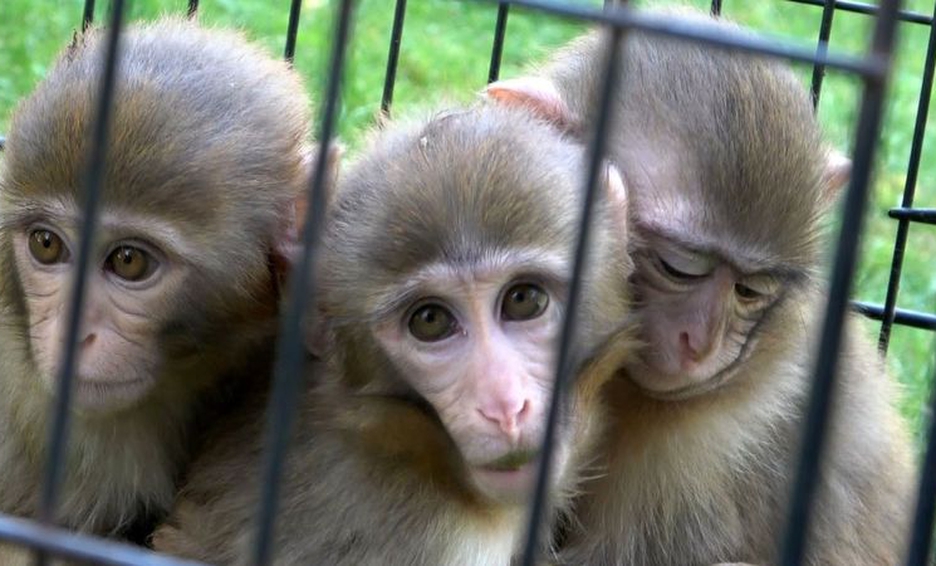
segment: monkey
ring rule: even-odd
[[[121,34],[110,136],[100,194],[100,222],[92,244],[84,312],[80,321],[68,439],[57,522],[76,531],[141,541],[171,505],[180,476],[199,438],[197,432],[270,362],[277,317],[280,244],[286,245],[294,206],[310,175],[309,101],[303,83],[289,66],[250,44],[240,32],[211,29],[169,16],[157,22],[131,25]],[[61,353],[84,198],[82,181],[106,48],[104,30],[93,29],[76,37],[33,93],[14,111],[5,149],[5,164],[0,184],[0,471],[0,511],[30,518],[38,513],[40,485]]]
[[[310,352],[325,351],[299,402],[297,429],[281,484],[282,496],[274,545],[274,564],[506,566],[521,550],[553,383],[560,324],[565,311],[585,181],[585,148],[525,110],[485,104],[440,113],[428,120],[394,123],[371,140],[339,181],[324,223],[314,310],[306,326]],[[550,478],[550,507],[561,508],[575,490],[580,459],[600,428],[600,411],[590,409],[604,381],[633,349],[627,283],[633,264],[627,252],[627,192],[613,166],[601,171],[576,329],[569,368],[589,368],[588,378],[574,381],[559,418]],[[172,514],[153,536],[156,550],[220,564],[241,564],[252,541],[259,488],[245,486],[244,478],[254,478],[262,439],[260,420],[247,409],[235,411],[238,421],[221,423],[207,450],[195,460]]]
[[[584,486],[563,532],[562,564],[677,566],[725,563],[776,564],[809,393],[826,291],[821,271],[825,221],[839,189],[848,180],[850,161],[827,150],[804,87],[784,63],[632,32],[621,42],[621,88],[614,95],[609,155],[629,186],[634,218],[635,272],[631,280],[643,349],[626,361],[603,392],[610,422],[600,443],[598,469]],[[854,317],[848,319],[839,361],[834,408],[807,543],[806,565],[879,565],[899,563],[911,503],[912,455],[906,426],[896,408],[897,387]],[[593,131],[607,42],[595,31],[574,41],[532,74],[491,84],[486,95],[501,104],[531,108],[578,137]],[[747,32],[690,12],[672,14],[727,34]]]

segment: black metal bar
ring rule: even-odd
[[[717,17],[721,15],[722,9],[722,0],[712,0],[710,11],[711,15]]]
[[[385,79],[381,105],[381,112],[385,117],[389,117],[395,83],[405,17],[406,7],[406,0],[397,0],[394,13]]]
[[[838,69],[881,80],[886,75],[888,66],[885,60],[874,53],[866,58],[834,53],[817,56],[814,50],[778,42],[773,39],[708,26],[701,26],[694,22],[645,11],[637,11],[624,4],[610,11],[560,3],[554,0],[473,0],[477,2],[508,2],[513,5],[553,14],[564,18],[595,23],[605,23],[618,27],[637,29],[648,35],[658,35],[682,41],[691,41],[721,49],[757,54],[809,63],[821,62],[827,67]]]
[[[936,331],[936,314],[925,313],[897,308],[899,309],[895,309],[894,323],[901,325],[927,330]],[[874,320],[883,320],[885,310],[882,305],[877,305],[859,301],[852,301],[852,308],[857,312],[865,316]]]
[[[6,141],[4,136],[0,135],[0,151],[2,151],[5,149],[5,145]]]
[[[936,208],[907,208],[899,207],[888,210],[888,216],[895,219],[936,225]]]
[[[917,493],[917,501],[907,557],[906,566],[927,566],[932,552],[932,542],[934,523],[934,512],[936,512],[936,386],[936,371],[930,382],[931,386],[929,412],[928,438],[926,451],[921,468]]]
[[[292,63],[294,59],[302,0],[292,0],[290,7],[286,43],[284,51],[284,57],[287,62]]]
[[[48,455],[44,471],[39,507],[39,518],[44,524],[53,525],[64,468],[65,453],[70,422],[70,409],[75,358],[77,351],[78,334],[85,297],[86,278],[92,256],[91,247],[98,216],[100,189],[103,182],[106,150],[109,140],[109,131],[113,110],[114,89],[119,51],[119,37],[123,15],[124,0],[113,0],[109,25],[106,34],[102,77],[98,92],[96,114],[92,131],[88,132],[90,144],[83,184],[84,192],[83,214],[75,263],[76,269],[72,285],[71,302],[68,308],[61,369],[57,376],[56,394],[52,406],[53,415],[48,437]]]
[[[30,520],[0,514],[0,540],[41,550],[58,557],[87,561],[106,566],[208,566],[202,563],[161,555],[137,546],[103,539],[84,534],[80,534],[64,529],[40,524]]]
[[[252,564],[264,566],[270,562],[273,551],[272,544],[279,493],[279,483],[295,417],[300,388],[305,377],[304,367],[305,353],[301,322],[316,291],[316,280],[312,275],[317,260],[318,236],[323,222],[326,203],[326,177],[329,148],[335,127],[335,115],[338,104],[345,53],[348,40],[353,0],[342,0],[335,22],[335,30],[325,104],[323,111],[321,129],[318,134],[317,164],[309,189],[309,204],[304,221],[302,257],[290,280],[287,305],[281,318],[275,365],[272,397],[268,406],[261,497],[256,540]]]
[[[828,417],[834,408],[832,395],[849,294],[852,286],[857,253],[857,244],[867,203],[870,174],[880,128],[887,76],[877,77],[864,77],[864,91],[856,137],[853,175],[845,199],[843,215],[844,221],[840,231],[831,277],[831,282],[813,378],[812,390],[804,420],[803,437],[781,551],[781,566],[798,566],[803,561],[813,499],[821,474],[820,459],[826,437]],[[884,0],[875,27],[871,55],[888,64],[893,47],[899,0]]]
[[[838,10],[869,15],[877,15],[879,9],[876,5],[845,0],[835,0],[835,8]],[[934,19],[924,14],[909,11],[899,10],[897,16],[899,20],[912,23],[927,25],[932,25]],[[791,2],[816,6],[824,6],[826,0],[785,0]]]
[[[607,60],[605,66],[605,77],[594,135],[590,145],[590,160],[585,183],[586,192],[575,251],[575,258],[557,357],[556,374],[544,435],[537,479],[533,496],[522,562],[522,566],[534,566],[537,562],[540,528],[549,498],[548,490],[550,470],[554,451],[555,430],[561,406],[567,401],[566,390],[574,368],[570,367],[569,354],[576,327],[581,283],[587,259],[592,224],[591,220],[595,197],[603,169],[602,165],[608,131],[612,128],[612,101],[617,89],[618,70],[623,31],[615,28],[608,43]]]
[[[892,325],[894,320],[907,239],[911,220],[936,224],[936,210],[912,210],[926,126],[936,64],[936,25],[930,28],[929,40],[925,60],[919,100],[904,188],[900,209],[892,209],[889,213],[890,217],[899,219],[884,307],[885,311],[879,336],[879,348],[883,355],[887,353]],[[934,19],[936,19],[936,3],[934,3]]]
[[[187,16],[191,19],[196,18],[199,6],[199,0],[188,0],[188,5]]]
[[[95,0],[85,0],[82,19],[82,24],[81,28],[83,33],[93,22],[95,7]]]
[[[488,83],[492,83],[498,79],[502,56],[510,4],[502,1],[499,5],[495,27],[495,31],[488,77]]]
[[[833,20],[835,0],[825,0],[822,16],[817,46],[817,55],[824,55],[828,50],[828,43],[830,38]],[[825,75],[825,66],[820,63],[814,63],[811,87],[811,96],[814,109],[818,106],[822,83]]]

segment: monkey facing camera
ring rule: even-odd
[[[823,221],[849,174],[849,162],[825,147],[806,90],[790,69],[777,61],[634,33],[626,35],[620,55],[621,86],[612,103],[609,155],[628,183],[635,220],[635,274],[632,279],[643,350],[627,360],[622,377],[605,389],[611,423],[598,454],[602,464],[581,492],[560,558],[568,565],[684,566],[731,562],[773,564],[785,521],[826,294],[822,277]],[[896,407],[897,390],[877,352],[850,317],[839,359],[836,400],[807,546],[806,565],[891,565],[899,562],[906,531],[913,477],[909,436]],[[606,41],[595,32],[570,44],[534,75],[491,84],[487,95],[505,105],[528,107],[575,135],[594,131],[597,101],[604,74]],[[744,33],[734,26],[683,10],[671,15],[727,35]]]
[[[376,138],[343,176],[329,212],[322,243],[315,327],[324,335],[314,342],[325,345],[316,377],[300,403],[300,419],[284,477],[275,548],[275,564],[506,566],[521,547],[555,373],[556,348],[566,303],[583,199],[585,152],[550,125],[521,110],[484,106],[439,115],[425,123],[392,126]],[[576,487],[584,453],[599,429],[598,390],[631,348],[626,282],[633,266],[627,252],[627,203],[617,171],[608,166],[602,176],[572,358],[574,367],[589,366],[588,378],[576,380],[560,418],[550,493],[554,507],[563,507]],[[243,484],[243,477],[256,477],[256,458],[263,443],[258,419],[238,410],[238,421],[219,426],[217,440],[195,464],[174,512],[155,536],[155,548],[222,564],[240,564],[251,534],[260,486]]]
[[[182,20],[170,19],[130,27],[121,35],[110,136],[100,193],[100,218],[91,246],[84,307],[77,337],[72,414],[58,522],[67,527],[120,537],[167,510],[193,443],[194,426],[207,415],[214,399],[227,397],[252,363],[265,368],[275,328],[278,297],[276,276],[271,270],[297,197],[308,179],[308,98],[297,76],[282,62],[251,46],[240,33],[206,29]],[[0,181],[0,436],[0,510],[29,517],[36,513],[51,403],[61,366],[82,218],[84,176],[104,62],[105,32],[93,29],[78,36],[12,118]]]

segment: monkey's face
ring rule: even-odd
[[[157,226],[155,219],[148,219],[145,239],[122,216],[103,214],[102,229],[93,244],[86,286],[84,310],[78,326],[75,365],[75,405],[82,410],[101,411],[121,409],[133,404],[151,391],[164,364],[157,333],[168,306],[168,299],[177,293],[186,278],[187,266],[177,261],[173,243],[178,241],[171,226]],[[74,211],[48,207],[42,213],[24,218],[10,232],[16,269],[24,296],[29,348],[41,379],[50,392],[55,385],[65,347],[72,281],[75,270],[78,240],[78,218]]]
[[[642,335],[647,345],[640,359],[631,368],[632,379],[651,394],[664,398],[683,398],[710,390],[730,379],[739,365],[749,357],[758,340],[758,326],[770,306],[776,302],[782,290],[781,279],[769,272],[745,273],[713,252],[694,249],[663,238],[650,236],[647,247],[638,253],[635,289],[640,306]]]
[[[555,368],[555,342],[560,326],[566,274],[566,263],[535,252],[528,255],[515,250],[508,254],[491,254],[482,265],[432,264],[414,274],[396,296],[403,298],[391,313],[374,326],[375,337],[406,381],[433,406],[460,452],[471,481],[480,493],[498,502],[523,503],[535,480],[544,427],[545,411],[552,391]],[[568,458],[568,450],[560,443],[555,463],[560,473]]]

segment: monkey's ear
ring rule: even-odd
[[[556,125],[562,129],[570,132],[575,130],[575,121],[568,107],[553,83],[543,78],[535,77],[521,77],[519,78],[497,81],[488,85],[481,95],[493,101],[504,105],[525,108],[541,118]]]
[[[303,153],[302,189],[292,202],[287,206],[283,215],[281,229],[272,251],[272,264],[280,282],[284,280],[286,275],[299,258],[301,253],[302,230],[306,218],[308,207],[308,187],[316,170],[316,150],[310,147]],[[331,205],[343,148],[341,144],[334,142],[329,147],[326,155],[325,174],[326,208]]]
[[[620,230],[623,235],[626,235],[628,228],[629,209],[627,191],[625,183],[617,167],[609,162],[606,166],[605,185],[605,189],[606,197],[611,217],[615,224],[615,228]]]
[[[821,180],[821,199],[824,204],[828,204],[834,201],[841,191],[848,183],[851,177],[852,163],[851,159],[837,150],[832,149],[827,154],[826,162]]]

